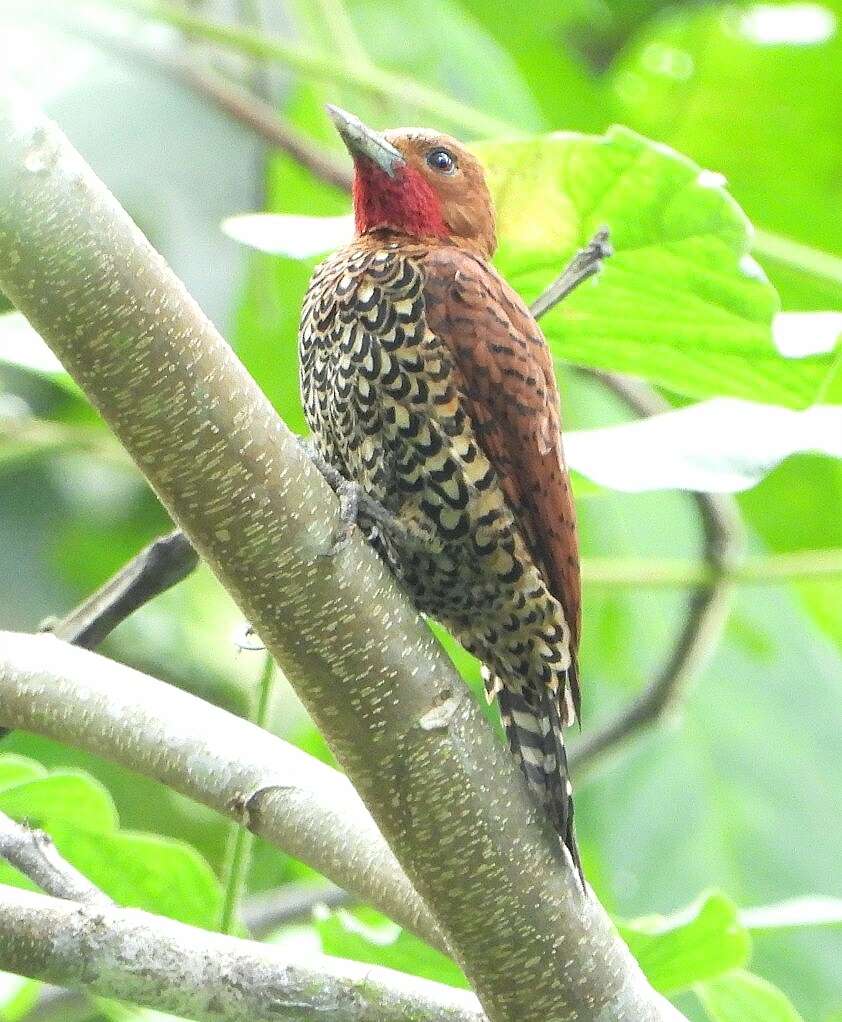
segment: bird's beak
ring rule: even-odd
[[[362,157],[372,162],[390,177],[395,177],[397,171],[406,164],[406,159],[395,146],[388,142],[384,136],[368,127],[353,115],[333,105],[327,105],[327,110],[347,148],[355,161]]]

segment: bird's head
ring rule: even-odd
[[[493,206],[480,162],[459,142],[450,136],[423,129],[396,129],[381,133],[372,130],[354,116],[334,106],[328,106],[328,111],[353,159],[355,168],[353,191],[356,226],[359,235],[384,227],[415,237],[448,240],[485,258],[492,256],[496,245]]]

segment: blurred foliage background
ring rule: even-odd
[[[183,57],[214,66],[265,99],[290,124],[340,154],[321,105],[336,101],[381,126],[420,121],[466,136],[558,130],[601,133],[617,122],[684,153],[702,167],[720,174],[758,231],[753,251],[788,311],[835,311],[842,300],[842,2],[743,5],[653,0],[539,0],[515,6],[503,0],[188,0],[183,4],[6,2],[0,4],[0,26],[9,69],[48,109],[223,331],[293,429],[304,430],[298,402],[295,335],[301,298],[314,261],[252,251],[225,236],[220,222],[248,210],[330,216],[347,212],[349,201],[189,85],[177,68]],[[735,497],[756,574],[736,585],[728,622],[677,712],[579,777],[577,815],[587,874],[601,899],[619,919],[671,913],[715,889],[726,897],[706,902],[706,920],[721,916],[740,937],[732,966],[747,958],[750,923],[752,970],[785,991],[792,1005],[767,989],[750,1010],[757,982],[740,973],[729,991],[692,974],[663,983],[692,1019],[842,1019],[842,938],[838,905],[842,846],[842,577],[825,569],[842,546],[842,461],[827,454],[795,453]],[[18,339],[7,321],[0,335],[0,587],[0,627],[33,631],[46,616],[67,611],[170,523],[157,501],[74,387]],[[102,859],[96,879],[120,899],[216,926],[230,836],[228,823],[158,786],[74,750],[15,733],[0,745],[17,812],[36,816],[95,875],[94,843]],[[632,584],[586,579],[584,598],[585,739],[652,679],[682,622],[686,593],[680,585],[647,585],[645,565],[696,562],[702,546],[696,504],[678,489],[629,494],[605,485],[579,488],[582,547],[595,564],[637,563]],[[251,713],[264,666],[262,653],[237,651],[238,612],[205,569],[143,609],[109,638],[103,651],[239,713]],[[656,383],[671,406],[727,393],[770,401],[763,361],[750,356],[738,389],[727,362],[702,385],[693,376],[693,347],[683,360],[667,346],[653,369],[644,339],[632,353],[610,340],[641,294],[659,293],[665,333],[696,310],[656,260],[623,263],[620,243],[616,269],[577,306],[586,320],[590,302],[603,317],[593,353],[562,318],[553,339],[560,360],[638,373]],[[363,909],[284,927],[278,938],[458,982],[453,966]],[[336,59],[334,72],[314,74],[235,46],[215,46],[197,26],[172,24],[174,12],[272,35]],[[634,416],[600,381],[559,364],[566,425],[574,430],[621,423]],[[797,353],[828,373],[812,397],[840,402],[834,345],[842,319],[805,319]],[[324,758],[329,754],[287,684],[278,678],[268,716],[269,728]],[[251,894],[317,878],[306,868],[258,842],[247,882]],[[27,1016],[37,992],[10,979],[0,992],[6,1019]],[[806,550],[807,567],[780,580],[763,575],[769,557]],[[732,912],[806,896],[824,898],[772,919]],[[108,888],[121,855],[145,863],[132,888]],[[505,245],[500,265],[531,298],[538,288]],[[740,457],[764,461],[765,430],[755,425],[743,436]],[[384,69],[421,85],[418,95],[370,86]],[[770,290],[751,299],[767,334],[776,299]],[[781,361],[781,394],[797,379],[800,360]],[[712,440],[711,462],[734,467],[721,434]],[[128,1010],[100,1003],[85,1012],[125,1017]],[[476,681],[476,664],[452,649],[468,680]],[[113,831],[109,857],[89,834]],[[609,223],[617,238],[629,230],[620,209]],[[460,101],[459,111],[437,105],[437,95]],[[698,343],[717,349],[714,327]],[[644,925],[632,945],[646,955]]]

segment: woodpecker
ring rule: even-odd
[[[522,300],[490,264],[496,246],[494,209],[480,163],[457,139],[422,128],[375,132],[346,111],[327,108],[354,162],[355,239],[316,268],[304,301],[299,334],[301,394],[317,457],[344,491],[347,522],[355,518],[420,611],[440,621],[483,664],[488,699],[497,699],[509,745],[527,780],[582,877],[573,823],[573,803],[562,730],[579,716],[580,573],[575,513],[562,446],[558,393],[546,339]]]

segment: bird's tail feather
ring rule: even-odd
[[[574,829],[573,802],[557,696],[551,689],[542,687],[541,691],[526,689],[519,692],[500,685],[497,694],[502,721],[512,753],[519,762],[531,790],[539,802],[545,809],[561,841],[569,851],[584,888],[584,879]]]

